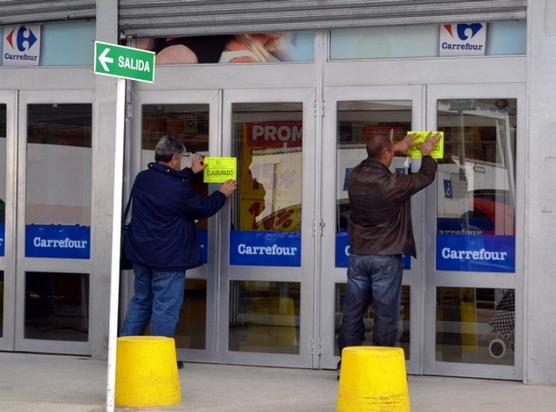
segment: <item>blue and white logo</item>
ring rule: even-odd
[[[30,49],[36,43],[37,39],[33,31],[25,26],[20,26],[20,27],[11,31],[6,38],[11,47],[14,48],[14,36],[15,38],[15,44],[18,50],[22,52]],[[17,29],[17,34],[15,35]]]
[[[438,234],[436,245],[436,270],[457,271],[496,272],[515,272],[515,237],[511,236],[479,235],[444,235]]]
[[[483,24],[479,23],[474,23],[470,24],[455,24],[458,38],[463,41],[473,38],[483,28]],[[448,26],[454,26],[452,25],[445,25]]]
[[[26,226],[25,231],[25,257],[81,259],[90,259],[90,227],[77,225],[39,225],[31,224]]]
[[[40,49],[41,29],[41,25],[20,25],[16,26],[4,26],[3,46],[2,61],[5,66],[39,65],[40,57]]]
[[[474,23],[444,24],[440,26],[439,56],[453,56],[476,55],[484,55],[486,51],[486,33],[487,27],[486,23],[472,22]]]
[[[343,267],[347,268],[349,265],[350,248],[349,241],[349,234],[346,232],[337,232],[336,235],[335,260],[335,267]],[[404,269],[407,270],[411,269],[411,256],[403,255],[403,259]]]
[[[230,264],[235,265],[279,266],[301,266],[301,234],[298,232],[272,232],[250,231],[232,231],[230,235]]]
[[[453,199],[452,181],[449,179],[445,179],[443,180],[444,194],[445,198]]]

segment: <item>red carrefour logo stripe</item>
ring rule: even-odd
[[[9,43],[12,48],[13,48],[13,36],[15,29],[13,29],[6,37],[7,42]]]

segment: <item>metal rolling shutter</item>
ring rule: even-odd
[[[124,35],[134,37],[181,36],[205,34],[222,34],[246,32],[261,32],[299,30],[306,30],[410,24],[473,21],[488,21],[526,18],[527,0],[266,0],[260,1],[238,0],[119,0],[119,18],[120,30]]]
[[[53,21],[95,18],[96,8],[96,0],[0,0],[0,25],[5,24],[40,22]]]

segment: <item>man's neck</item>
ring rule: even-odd
[[[160,161],[156,162],[158,163],[173,170],[178,170],[176,169],[175,168],[171,163]]]
[[[384,160],[378,159],[368,158],[369,162],[370,161],[376,162],[382,165],[387,168],[389,168],[390,165],[386,164]]]

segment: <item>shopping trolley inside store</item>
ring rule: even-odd
[[[496,336],[489,344],[489,352],[492,357],[497,359],[504,357],[508,349],[514,351],[515,319],[515,292],[513,289],[507,291],[496,306],[494,315],[489,324]]]

